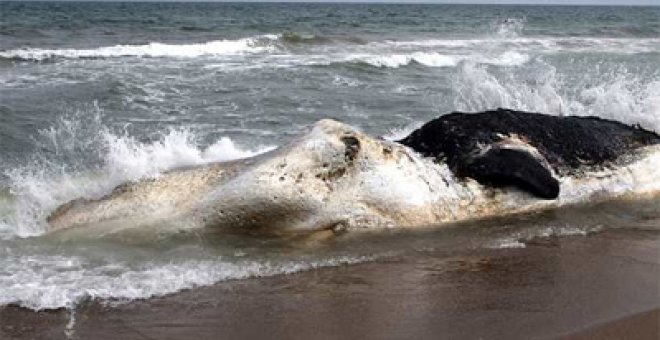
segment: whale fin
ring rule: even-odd
[[[560,189],[559,183],[545,164],[542,159],[526,150],[507,148],[492,148],[478,156],[468,159],[461,167],[462,175],[473,178],[482,184],[495,187],[510,186],[515,186],[540,198],[547,199],[554,199],[558,197]]]

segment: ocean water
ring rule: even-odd
[[[551,217],[489,223],[488,231],[482,226],[447,228],[419,235],[388,231],[378,235],[346,236],[334,242],[221,235],[211,230],[177,233],[153,230],[75,231],[45,235],[45,219],[54,208],[77,197],[98,198],[122,182],[152,177],[172,168],[247,157],[275,148],[320,118],[334,118],[387,138],[401,137],[424,122],[453,110],[473,111],[504,107],[562,115],[596,115],[660,131],[660,7],[569,7],[519,6],[166,3],[0,2],[0,305],[13,304],[35,309],[70,307],[92,298],[112,303],[166,294],[224,280],[286,273],[371,260],[432,247],[521,247],[529,238],[562,235],[575,237],[618,226],[657,230],[660,208],[657,201],[580,211],[569,218]],[[584,218],[597,210],[599,218]]]

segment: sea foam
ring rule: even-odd
[[[529,68],[529,73],[533,74],[533,79],[527,79],[524,72],[516,73],[512,72],[502,75],[497,74],[483,65],[471,62],[461,64],[452,78],[453,104],[454,109],[469,112],[475,112],[500,107],[514,108],[522,110],[558,115],[595,116],[621,121],[630,124],[638,124],[648,129],[660,132],[660,82],[653,77],[645,79],[624,69],[608,75],[596,74],[587,74],[579,80],[570,79],[568,74],[560,74],[555,66],[537,58]]]
[[[251,37],[234,40],[220,40],[191,44],[169,44],[154,42],[143,45],[121,45],[109,46],[87,49],[53,49],[27,48],[4,51],[0,52],[0,57],[11,59],[39,61],[57,58],[75,59],[86,58],[144,57],[167,57],[190,58],[205,56],[230,55],[267,52],[272,51],[277,47],[271,43],[279,38],[274,35],[266,35],[262,36]]]
[[[171,129],[163,132],[155,140],[148,142],[140,141],[129,134],[113,131],[102,123],[102,110],[98,108],[61,117],[53,127],[41,131],[38,140],[42,148],[49,151],[37,154],[26,164],[6,171],[11,198],[5,205],[10,207],[0,218],[0,237],[29,236],[39,235],[45,231],[45,219],[57,206],[77,198],[98,198],[119,184],[140,179],[154,177],[165,171],[179,167],[191,166],[250,157],[274,149],[274,146],[260,146],[254,149],[244,148],[225,136],[210,145],[204,147],[199,144],[194,133],[186,129]],[[93,155],[98,158],[82,162]]]
[[[347,57],[348,61],[362,63],[377,67],[390,68],[398,68],[416,63],[417,64],[429,67],[456,67],[460,62],[468,61],[483,64],[502,66],[516,66],[524,64],[530,59],[528,55],[514,51],[507,51],[501,54],[489,55],[447,55],[435,52],[415,52],[408,54],[363,55],[358,55]]]
[[[488,248],[498,249],[517,248],[525,248],[529,242],[538,239],[546,239],[555,237],[570,236],[585,236],[599,232],[604,228],[601,226],[588,226],[566,225],[552,225],[550,226],[536,226],[515,232],[510,235],[491,241],[485,245]]]
[[[15,275],[0,275],[0,305],[14,304],[35,310],[66,308],[73,308],[80,302],[90,299],[121,302],[160,296],[200,286],[204,286],[227,280],[287,274],[319,268],[357,263],[373,260],[372,256],[342,256],[318,260],[274,262],[270,261],[238,260],[220,258],[204,260],[185,260],[164,264],[145,263],[132,269],[128,264],[115,262],[92,266],[86,265],[86,260],[71,256],[23,255],[2,258],[2,269]]]
[[[461,39],[428,39],[406,40],[390,40],[370,43],[375,46],[387,45],[399,48],[439,48],[450,51],[465,50],[478,50],[482,51],[495,50],[510,50],[514,49],[523,52],[547,53],[570,52],[611,53],[625,54],[656,53],[660,52],[660,38],[618,38],[596,37],[527,37],[515,36],[498,38],[497,37]]]

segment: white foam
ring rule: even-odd
[[[446,39],[425,39],[406,41],[395,41],[373,42],[373,46],[389,45],[399,48],[421,47],[430,48],[439,48],[450,51],[476,50],[480,51],[509,50],[516,50],[520,52],[550,53],[561,52],[598,52],[630,54],[660,52],[660,38],[616,38],[594,37],[533,37],[507,36],[505,33],[504,37],[498,38]]]
[[[206,56],[231,55],[274,51],[276,47],[270,42],[278,37],[273,35],[264,35],[264,36],[244,38],[235,40],[220,40],[191,44],[169,44],[154,42],[143,45],[122,45],[108,46],[90,49],[50,49],[30,48],[18,49],[0,52],[0,57],[39,61],[55,58],[68,58],[72,59],[85,58],[107,58],[131,56],[136,57],[171,57],[190,58]]]
[[[501,238],[487,244],[486,247],[496,249],[524,248],[528,245],[526,243],[537,238],[543,238],[545,239],[553,237],[572,236],[586,236],[590,234],[596,233],[602,230],[602,226],[578,226],[564,225],[561,226],[532,227],[521,231],[516,232],[509,236]]]
[[[281,263],[247,260],[231,262],[221,258],[202,260],[192,260],[163,264],[154,264],[146,263],[134,269],[124,263],[109,263],[102,265],[88,266],[83,259],[72,257],[37,255],[26,256],[10,256],[3,259],[3,271],[12,275],[0,275],[0,305],[14,304],[35,310],[63,308],[71,308],[84,299],[117,300],[128,300],[143,299],[168,294],[195,287],[208,285],[227,280],[288,274],[317,268],[357,263],[371,260],[374,257],[364,256],[351,257],[347,256],[311,261],[285,261]]]
[[[526,248],[526,244],[515,238],[504,238],[494,241],[487,245],[488,248],[497,249],[503,249],[522,248]]]
[[[400,140],[406,137],[412,133],[412,132],[421,127],[425,122],[416,121],[406,125],[402,127],[397,127],[389,129],[387,133],[382,136],[385,140],[394,141]]]
[[[486,55],[446,55],[435,52],[415,52],[408,54],[365,55],[350,56],[347,61],[365,63],[376,67],[397,68],[415,63],[430,67],[456,67],[461,61],[472,61],[477,63],[504,66],[515,66],[524,64],[530,59],[528,55],[514,51],[507,51],[501,54],[492,56]]]
[[[488,64],[502,66],[517,66],[522,65],[526,63],[530,60],[530,56],[526,54],[515,51],[507,51],[502,54],[492,57],[477,57],[472,59],[483,64]]]
[[[127,181],[158,176],[161,172],[175,168],[244,158],[272,150],[274,146],[262,146],[252,150],[236,145],[231,139],[224,137],[208,147],[202,147],[196,142],[194,133],[184,129],[171,129],[152,142],[141,142],[127,134],[116,134],[104,126],[100,120],[100,111],[86,112],[80,114],[96,117],[86,121],[79,115],[60,119],[57,125],[41,132],[46,144],[45,147],[61,157],[54,159],[38,158],[27,165],[9,170],[6,174],[9,179],[9,185],[14,201],[11,207],[13,211],[0,215],[0,236],[7,237],[40,235],[44,230],[45,219],[57,206],[77,198],[95,198],[105,194],[114,187]],[[98,153],[98,166],[92,167],[66,163],[84,156],[78,154],[82,148],[86,154]]]
[[[333,84],[338,87],[358,87],[362,85],[364,85],[360,81],[354,78],[347,77],[338,75],[335,75],[333,80]]]
[[[614,77],[600,75],[588,76],[579,83],[566,83],[563,79],[566,75],[558,75],[555,67],[536,59],[531,79],[526,79],[525,76],[510,72],[504,75],[496,75],[482,65],[469,62],[460,65],[452,80],[454,95],[454,109],[474,112],[503,107],[559,115],[598,116],[625,122],[629,124],[639,124],[648,129],[660,131],[660,80],[646,80],[622,70]],[[508,58],[516,59],[513,55]]]
[[[562,98],[556,90],[557,86],[554,76],[544,78],[530,86],[516,79],[509,79],[500,80],[486,68],[473,63],[466,63],[460,67],[452,82],[455,85],[451,88],[455,92],[454,99],[454,105],[458,110],[469,111],[477,111],[499,107],[504,107],[548,113],[561,113]],[[510,74],[506,76],[511,78],[514,76]]]
[[[578,98],[567,103],[569,112],[573,112],[580,115],[595,115],[616,120],[621,120],[634,124],[638,124],[654,130],[660,132],[660,80],[642,82],[637,79],[623,76],[611,81],[584,88],[579,94]]]
[[[205,148],[200,148],[195,140],[195,136],[189,131],[173,129],[162,135],[160,139],[153,142],[143,143],[129,136],[105,132],[104,136],[108,150],[105,158],[107,171],[111,177],[123,180],[131,180],[155,176],[162,172],[173,168],[246,158],[272,150],[274,146],[264,146],[254,150],[248,150],[236,145],[229,137],[223,137],[213,144]]]
[[[432,52],[432,53],[415,52],[410,54],[373,55],[359,56],[348,58],[352,61],[363,62],[373,66],[379,67],[396,68],[410,64],[414,62],[423,65],[433,67],[448,67],[455,66],[459,60],[455,57]]]
[[[519,18],[507,18],[503,20],[499,20],[494,23],[496,36],[503,38],[517,37],[521,35],[525,25],[527,21],[525,17]]]
[[[120,45],[83,49],[67,48],[59,49],[37,48],[26,48],[0,51],[0,57],[14,59],[40,61],[55,58],[75,59],[84,58],[153,57],[193,58],[207,56],[229,56],[249,54],[266,54],[266,60],[259,61],[257,65],[229,62],[218,64],[205,65],[206,68],[228,68],[249,69],[266,65],[270,66],[287,67],[298,65],[312,65],[354,60],[371,64],[375,66],[396,68],[413,62],[432,67],[451,67],[466,59],[477,60],[472,56],[475,51],[489,55],[513,52],[523,55],[528,54],[551,54],[561,52],[584,53],[608,53],[623,54],[660,53],[660,38],[617,38],[595,37],[524,37],[519,35],[521,19],[515,19],[500,26],[492,36],[468,39],[422,39],[407,41],[387,41],[372,42],[363,46],[333,46],[309,47],[318,54],[311,53],[287,55],[273,52],[287,52],[280,42],[281,36],[270,34],[232,40],[228,39],[189,44],[173,44],[154,42],[142,45]],[[496,57],[493,62],[497,64]]]

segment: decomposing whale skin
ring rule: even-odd
[[[100,199],[77,199],[60,207],[47,219],[51,230],[101,223],[138,224],[176,221],[185,227],[210,227],[276,231],[301,231],[337,228],[359,228],[420,226],[529,211],[594,200],[608,199],[624,195],[660,192],[660,156],[657,135],[643,130],[647,139],[620,139],[631,143],[608,149],[615,153],[596,163],[589,155],[578,152],[575,157],[583,160],[567,167],[565,163],[574,159],[556,152],[562,146],[562,136],[554,136],[551,143],[544,143],[543,138],[526,134],[523,128],[513,131],[502,131],[483,125],[482,137],[474,136],[471,147],[430,145],[428,132],[436,140],[432,131],[423,127],[399,143],[375,138],[334,120],[324,119],[285,146],[250,159],[171,171],[158,177],[124,184]],[[596,133],[606,133],[608,121],[594,122]],[[470,140],[470,136],[446,137],[451,141]],[[524,179],[527,173],[538,174],[539,181]],[[501,156],[514,158],[509,169]],[[621,125],[622,133],[639,129]],[[455,152],[458,158],[448,157],[448,152]],[[592,138],[585,129],[583,138]],[[549,132],[562,134],[559,128]],[[458,128],[442,132],[453,131],[464,131]],[[551,116],[550,120],[565,119]]]
[[[476,114],[453,112],[430,121],[399,142],[425,155],[446,163],[457,176],[472,178],[485,185],[496,186],[515,186],[543,199],[556,199],[560,194],[559,176],[581,177],[586,173],[623,165],[627,157],[634,155],[638,149],[660,143],[660,136],[653,132],[614,121],[595,117],[580,117],[574,116],[560,117],[528,112],[503,109],[497,109]]]

